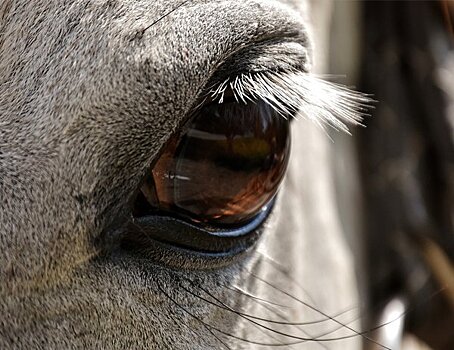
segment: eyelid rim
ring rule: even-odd
[[[260,229],[268,218],[274,205],[275,199],[273,198],[250,222],[240,227],[232,228],[215,227],[201,224],[197,225],[181,219],[170,216],[162,215],[157,215],[135,218],[129,223],[126,229],[128,233],[125,238],[125,243],[137,245],[146,246],[148,241],[156,241],[163,244],[192,252],[198,254],[215,254],[236,255],[251,247],[257,240],[260,236]]]

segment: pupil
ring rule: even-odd
[[[286,169],[290,144],[289,123],[263,101],[246,105],[234,102],[221,104],[213,103],[205,107],[188,122],[183,132],[171,139],[163,153],[151,170],[150,175],[141,190],[151,205],[161,210],[174,212],[197,222],[232,225],[244,223],[257,215],[276,193]]]

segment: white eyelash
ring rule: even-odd
[[[266,73],[242,74],[231,81],[229,78],[209,92],[211,98],[216,101],[223,102],[225,92],[229,88],[233,93],[236,100],[245,103],[263,100],[284,117],[293,116],[297,119],[302,116],[312,121],[322,128],[327,124],[337,130],[341,130],[350,133],[346,124],[360,125],[372,100],[365,94],[351,90],[344,86],[323,80],[311,74],[298,72],[281,74],[268,72]]]

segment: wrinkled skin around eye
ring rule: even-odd
[[[150,203],[161,209],[178,213],[196,221],[224,224],[241,224],[258,214],[262,209],[276,194],[286,169],[290,147],[289,122],[262,101],[246,104],[233,102],[223,104],[213,103],[201,109],[187,124],[182,132],[171,140],[150,172],[150,176],[141,189]]]

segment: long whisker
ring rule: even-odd
[[[184,287],[179,286],[189,293],[194,296],[210,304],[230,312],[234,313],[250,322],[253,326],[263,333],[262,328],[276,334],[281,335],[288,337],[305,341],[316,341],[312,336],[305,331],[302,332],[307,335],[311,338],[305,337],[299,337],[295,336],[285,333],[279,331],[252,320],[250,319],[256,319],[272,323],[276,323],[284,325],[288,325],[295,326],[289,322],[284,322],[272,321],[263,318],[257,317],[235,310],[217,298],[212,294],[205,289],[199,286],[193,286],[201,290],[207,294],[218,303],[214,303],[207,299],[190,291]],[[280,341],[269,334],[265,334],[270,338]],[[326,346],[323,344],[318,344],[322,347],[326,349]],[[192,281],[189,282],[193,285]]]
[[[191,316],[198,320],[199,320],[203,327],[219,341],[226,349],[231,350],[232,350],[228,345],[213,332],[213,327],[211,327],[206,324],[195,316],[189,313]],[[187,309],[185,308],[168,295],[163,289],[159,283],[157,283],[158,289],[170,300],[178,307],[184,311],[188,313]],[[169,316],[173,319],[174,319],[170,313]]]
[[[298,330],[302,332],[302,333],[311,337],[313,336],[306,331],[307,330],[302,330],[302,329],[298,327],[301,325],[294,325],[286,315],[280,312],[275,308],[271,306],[265,305],[259,300],[254,299],[250,299],[254,302],[257,303],[266,310],[277,317],[287,322],[289,326],[295,327]],[[323,347],[325,346],[321,344],[322,348]],[[322,322],[324,321],[326,320],[322,320]],[[309,323],[312,324],[314,323]]]
[[[221,339],[208,327],[204,327],[209,333],[213,335],[213,337],[219,341],[223,346],[229,350],[233,350]],[[174,320],[174,321],[183,325],[189,328],[186,324],[174,316],[173,316],[170,312],[168,316]]]
[[[192,0],[186,0],[184,1],[165,13],[153,22],[140,31],[143,36],[143,33],[152,27],[165,18]]]
[[[253,319],[258,319],[267,322],[267,320],[265,319],[249,315],[245,313],[235,310],[199,286],[195,286],[217,301],[217,304],[200,295],[196,294],[183,286],[180,285],[180,287],[193,296],[198,298],[212,305],[233,313],[247,320],[252,323],[252,324],[263,328],[274,333],[299,340],[310,341],[313,339],[311,338],[305,338],[294,336],[275,330],[260,323],[253,321]]]
[[[184,287],[181,285],[179,286],[190,294],[210,304],[231,312],[249,321],[250,322],[270,331],[277,334],[294,339],[297,339],[306,342],[330,342],[339,340],[352,338],[358,336],[365,336],[362,333],[354,331],[356,334],[345,336],[332,338],[306,337],[301,337],[278,331],[267,326],[257,322],[253,320],[251,316],[233,309],[221,301],[209,292],[200,286],[195,286],[199,289],[203,291],[211,297],[221,304],[221,305],[215,303],[201,296],[196,294]],[[371,341],[384,348],[390,350],[389,348],[371,339]],[[266,319],[260,319],[266,322]],[[193,283],[192,280],[188,282]]]
[[[266,300],[264,300],[261,298],[256,297],[247,292],[243,291],[240,288],[239,290],[232,288],[226,287],[226,289],[228,289],[232,291],[250,299],[250,300],[269,312],[279,318],[288,322],[290,322],[289,318],[283,313],[275,306],[271,303],[271,304]],[[283,306],[284,308],[287,306]]]
[[[246,314],[243,314],[246,316],[255,319],[268,322],[282,325],[295,326],[305,326],[317,324],[329,321],[332,319],[326,318],[318,320],[301,322],[289,322],[272,320]],[[350,308],[352,309],[345,310],[338,313],[330,317],[337,317],[345,314],[355,309],[356,308]],[[285,317],[277,313],[274,313],[279,317],[283,318]],[[201,289],[205,292],[208,293],[204,288],[198,287]],[[354,320],[347,322],[350,323],[356,321],[356,317]],[[243,294],[242,292],[242,295],[250,296],[250,294]],[[256,297],[252,299],[257,300]],[[258,301],[260,301],[263,299],[258,299]]]
[[[257,253],[260,257],[260,261],[265,261],[269,263],[275,270],[281,273],[292,283],[302,290],[312,304],[312,306],[318,308],[318,306],[313,299],[310,294],[290,273],[284,265],[280,263],[276,260],[271,257],[266,253],[262,251],[258,250]],[[344,310],[331,315],[332,318],[337,318],[348,313],[357,309],[359,309],[358,315],[349,321],[345,322],[347,325],[359,320],[367,315],[367,311],[361,311],[361,308],[357,306],[352,306]],[[308,322],[295,322],[294,325],[308,325],[331,321],[328,317],[320,320]],[[323,334],[324,335],[332,334],[344,326],[340,326],[328,332]]]
[[[167,293],[163,289],[159,284],[157,286],[161,293],[173,303],[182,310],[189,315],[198,321],[205,327],[207,327],[220,333],[231,338],[242,341],[252,344],[264,346],[272,346],[276,347],[297,345],[302,343],[301,341],[297,342],[281,343],[270,343],[255,341],[240,337],[230,333],[224,331],[204,321],[192,313],[186,308],[180,304]]]
[[[325,318],[321,319],[309,321],[293,322],[279,322],[279,324],[284,324],[288,325],[297,326],[312,325],[322,323],[329,321],[332,321],[328,318]],[[338,317],[346,314],[356,309],[356,307],[352,307],[341,311],[332,315],[332,317]],[[261,301],[262,299],[249,294],[250,293],[244,292],[245,294],[241,293],[246,296],[251,296],[251,298],[256,300]],[[267,320],[267,322],[274,323],[278,323],[278,322],[271,320]],[[278,316],[279,317],[284,318],[281,314],[277,313],[274,314]],[[357,318],[356,318],[351,321],[347,323],[353,322],[357,320]],[[290,309],[292,307],[286,306]],[[266,302],[268,301],[263,301]]]
[[[292,283],[302,290],[303,293],[308,297],[310,302],[316,307],[318,307],[318,306],[315,301],[307,290],[294,278],[291,275],[286,267],[271,257],[266,253],[262,251],[258,250],[257,253],[258,254],[269,264],[276,270],[281,273]]]
[[[233,291],[247,297],[255,300],[261,302],[271,305],[276,306],[283,308],[291,308],[291,306],[273,302],[257,296],[252,294],[253,293],[248,292],[241,288],[237,286],[232,287],[226,286],[225,287],[225,288]]]
[[[296,301],[307,307],[312,310],[328,318],[334,322],[356,334],[358,336],[360,336],[368,341],[373,343],[386,349],[391,350],[391,349],[383,345],[371,338],[362,333],[357,331],[349,326],[341,322],[335,318],[314,307],[308,303],[303,301],[289,293],[275,286],[269,282],[251,272],[250,271],[250,275],[274,289]],[[318,339],[316,340],[320,341],[323,339]]]

